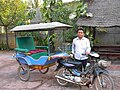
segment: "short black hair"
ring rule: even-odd
[[[80,30],[82,30],[84,33],[84,29],[81,27],[77,27],[79,28],[75,31],[78,32]]]

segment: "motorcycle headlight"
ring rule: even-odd
[[[98,66],[103,68],[107,68],[111,63],[107,61],[103,60],[101,60],[98,62]]]

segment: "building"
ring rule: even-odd
[[[109,45],[107,44],[112,45],[112,44],[115,45],[120,45],[120,38],[119,40],[120,36],[120,0],[85,0],[90,2],[88,2],[89,4],[87,12],[92,13],[93,17],[83,17],[79,18],[78,22],[77,20],[77,25],[80,26],[85,26],[97,28],[96,31],[96,37],[99,41],[100,43],[98,44],[107,45],[105,44]],[[98,27],[100,29],[106,28],[104,29],[107,29],[107,32],[103,33],[101,33],[98,31]]]

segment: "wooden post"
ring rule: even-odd
[[[95,43],[94,42],[94,41],[96,37],[96,27],[93,27],[93,41],[92,39],[93,43],[93,47]]]

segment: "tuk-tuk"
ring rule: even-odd
[[[16,52],[15,56],[14,56],[19,64],[18,71],[18,75],[21,80],[25,81],[29,80],[30,76],[30,71],[37,70],[38,70],[42,73],[44,74],[48,72],[49,68],[50,67],[54,65],[55,65],[55,64],[60,57],[64,57],[68,56],[68,54],[63,52],[52,55],[49,53],[51,52],[50,49],[50,44],[48,40],[48,46],[35,46],[33,37],[31,36],[26,36],[18,37],[16,34],[15,36],[16,46],[15,50]],[[65,28],[65,29],[67,28],[71,28],[71,26],[69,25],[58,22],[52,22],[50,23],[45,23],[35,24],[25,25],[17,26],[14,28],[9,31],[11,31],[17,33],[22,32],[26,32],[43,31],[48,31],[48,35],[49,37],[49,32],[52,30],[56,30],[60,29],[61,30]]]

